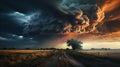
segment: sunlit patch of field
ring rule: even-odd
[[[0,50],[0,67],[6,67],[19,64],[24,62],[38,58],[41,59],[46,59],[44,58],[49,57],[56,53],[56,51],[48,50]]]
[[[87,54],[92,55],[103,57],[116,58],[120,59],[120,50],[81,50],[83,51],[79,51],[79,52]]]
[[[14,53],[30,53],[43,52],[51,52],[53,50],[0,50],[0,54],[7,54],[11,53],[9,54]]]
[[[119,50],[83,50],[79,51],[72,51],[68,52],[70,56],[71,56],[77,60],[78,61],[85,65],[85,67],[120,67],[120,54]]]

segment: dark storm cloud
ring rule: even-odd
[[[27,21],[28,23],[29,24],[25,24],[24,27],[23,33],[27,34],[28,33],[34,32],[45,33],[49,32],[53,33],[60,32],[58,33],[63,32],[73,32],[77,31],[79,32],[83,31],[87,29],[87,27],[89,27],[93,29],[96,25],[99,22],[92,23],[89,22],[90,19],[93,20],[99,21],[100,23],[100,21],[104,19],[104,13],[102,13],[101,9],[97,6],[96,6],[94,1],[88,3],[88,0],[84,1],[79,0],[81,1],[80,2],[79,4],[79,1],[69,0],[71,1],[63,0],[56,1],[52,0],[53,1],[49,2],[46,0],[45,1],[39,0],[41,1],[36,0],[33,2],[34,1],[27,2],[36,8],[37,9],[39,10],[33,11],[30,10],[29,12],[33,12],[33,14],[36,13],[36,15],[32,17],[30,21]],[[12,14],[17,13],[21,14],[26,15],[26,13],[22,13],[21,11],[18,11],[22,9],[19,7],[18,7],[16,12],[15,10],[14,13]],[[21,20],[27,19],[23,17],[19,17],[19,19],[17,20],[19,20],[23,19]],[[16,20],[17,19],[16,16],[14,16]],[[20,6],[19,3],[17,6]],[[83,3],[82,5],[81,3],[82,1]],[[76,19],[76,15],[78,16]],[[21,22],[23,22],[23,21],[19,21]],[[75,3],[78,2],[77,4]],[[16,11],[16,8],[14,8],[15,9]],[[37,13],[35,12],[38,11]],[[16,21],[18,22],[20,22],[18,21]],[[89,31],[88,29],[87,31]],[[99,11],[101,12],[98,12]],[[80,15],[82,16],[79,16]]]
[[[22,32],[22,27],[13,21],[12,18],[4,15],[0,15],[0,32],[9,33],[15,33],[20,34],[18,33]]]
[[[19,24],[16,23],[21,22],[20,26],[22,24],[25,22],[26,22],[30,23],[34,25],[33,22],[37,22],[34,24],[39,24],[40,22],[38,21],[41,21],[36,19],[39,19],[35,16],[37,15],[33,16],[29,16],[31,15],[36,14],[38,14],[38,17],[41,12],[43,15],[39,17],[40,18],[48,20],[49,16],[50,15],[51,15],[50,18],[53,14],[54,12],[54,15],[59,15],[56,13],[60,13],[53,7],[54,3],[53,2],[54,0],[48,3],[47,0],[46,1],[42,0],[37,0],[33,1],[31,0],[27,1],[21,0],[15,0],[7,1],[9,0],[4,0],[0,2],[2,3],[0,4],[1,6],[0,5],[1,13],[0,12],[1,17],[0,19],[4,24],[8,24],[9,25],[9,23],[12,24],[10,25],[11,27],[15,28],[17,28],[14,26],[17,26],[18,28]],[[3,27],[1,26],[1,29],[4,28],[6,29],[6,27]],[[1,22],[1,25],[5,26],[7,26],[7,25],[3,25]],[[12,30],[11,28],[9,29],[9,26],[8,27],[9,31],[10,30]],[[48,21],[45,21],[46,24]],[[27,25],[25,28],[25,30],[27,26],[28,27]],[[13,25],[12,27],[11,25],[14,24]],[[15,23],[17,25],[14,25]]]
[[[22,36],[19,35],[6,33],[0,33],[0,48],[5,48],[3,47],[10,48],[14,48],[12,47],[17,48],[22,48],[31,47],[29,48],[33,47],[34,49],[34,45],[38,43],[39,42],[36,42],[33,38],[27,37],[25,37],[21,35]]]
[[[8,11],[7,10],[9,9],[3,9],[3,7],[7,7],[7,8],[11,9],[11,11],[5,14],[8,14],[8,16],[13,18],[11,22],[17,22],[15,23],[21,22],[17,25],[21,25],[21,27],[25,27],[24,28],[22,33],[29,34],[27,33],[36,32],[45,33],[49,32],[53,33],[60,32],[58,33],[65,32],[77,32],[75,31],[82,32],[86,32],[85,30],[87,30],[87,32],[95,27],[96,26],[98,22],[102,21],[104,18],[104,14],[100,8],[100,7],[95,5],[96,3],[96,1],[91,1],[87,0],[83,1],[81,0],[77,1],[71,0],[70,1],[64,0],[57,0],[59,1],[51,0],[50,2],[47,0],[37,0],[33,1],[31,0],[28,2],[29,1],[17,0],[13,0],[9,2],[8,0],[4,0],[1,9]],[[97,20],[94,23],[90,22],[92,20]],[[91,29],[88,30],[86,29],[90,27]],[[6,18],[6,19],[10,20],[7,18]],[[98,12],[99,11],[101,12]],[[31,16],[32,15],[34,16]]]
[[[14,37],[11,35],[5,35],[0,34],[0,45],[4,45],[4,44],[8,45],[12,44],[16,46],[16,44],[24,46],[30,44],[32,47],[34,43],[35,44],[37,44],[33,46],[38,46],[39,44],[43,44],[51,39],[51,40],[58,37],[53,37],[47,38],[51,35],[41,35],[41,33],[63,33],[70,32],[85,33],[94,32],[98,29],[98,31],[102,31],[103,29],[101,25],[99,28],[98,28],[99,24],[101,24],[106,17],[105,15],[108,14],[107,16],[109,17],[110,13],[114,13],[112,12],[118,11],[118,8],[115,9],[117,10],[111,11],[109,13],[105,13],[103,9],[102,10],[103,6],[106,2],[105,0],[1,0],[0,3],[0,33],[7,33],[16,35],[16,37]],[[114,29],[109,27],[113,26],[111,27],[116,27],[111,24],[115,25],[120,23],[118,21],[116,24],[110,23],[112,24],[106,23],[108,24],[104,25],[108,27],[108,29]],[[29,39],[32,37],[34,40]],[[115,16],[117,15],[116,13]],[[38,34],[38,38],[37,36]],[[26,36],[27,35],[29,36]]]
[[[49,14],[51,18],[52,14],[57,15],[59,14],[59,11],[52,6],[55,4],[52,2],[49,4],[45,1],[39,0],[34,0],[36,1],[31,0],[27,1],[23,0],[10,0],[12,1],[6,0],[1,0],[0,5],[0,33],[3,33],[5,34],[2,34],[0,34],[0,47],[26,47],[24,46],[29,47],[35,47],[46,41],[46,36],[41,39],[35,38],[37,39],[33,40],[34,37],[24,37],[23,33],[28,33],[29,31],[28,27],[32,25],[33,29],[30,29],[31,33],[33,31],[39,31],[39,24],[41,24],[38,19],[41,18],[41,21],[45,22],[45,23],[49,21]],[[6,35],[5,33],[9,33],[7,34]],[[53,4],[53,5],[49,5],[51,4]],[[36,17],[38,16],[39,18]],[[37,23],[32,23],[35,22]]]

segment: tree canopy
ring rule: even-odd
[[[77,40],[71,39],[69,40],[67,40],[67,46],[71,46],[73,50],[81,50],[82,49],[82,45],[80,45],[84,43],[82,42]]]

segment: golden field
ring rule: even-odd
[[[119,58],[120,60],[120,50],[81,50],[83,51],[79,51],[79,52],[92,55],[103,57],[115,58]]]
[[[37,58],[45,60],[44,59],[44,57],[48,57],[54,54],[55,52],[56,54],[56,51],[48,50],[0,50],[0,67],[9,67],[7,66],[17,65],[21,63],[26,62],[28,63],[29,60],[32,60]]]

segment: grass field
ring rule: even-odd
[[[118,50],[83,50],[79,51],[69,50],[0,50],[0,67],[105,67],[103,66],[108,67],[120,67],[120,51]]]
[[[78,51],[82,53],[98,56],[101,57],[106,57],[113,58],[120,59],[120,50],[81,50],[83,51]]]
[[[41,59],[45,58],[43,57],[48,57],[55,53],[55,51],[49,50],[0,50],[0,67],[6,67],[21,63],[25,61],[32,60],[38,57]],[[6,66],[6,64],[7,64],[7,65]]]
[[[69,54],[70,55],[77,60],[83,64],[87,67],[120,67],[120,51],[118,50],[106,50],[108,51],[104,50],[83,50],[79,51],[72,51],[68,52]]]

